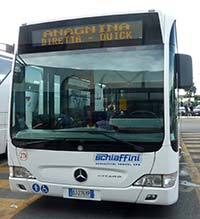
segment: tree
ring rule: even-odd
[[[184,96],[189,97],[195,96],[197,88],[196,87],[194,84],[193,82],[193,84],[190,88],[186,89],[185,88],[186,95]]]

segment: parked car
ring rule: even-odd
[[[179,106],[179,111],[178,112],[179,116],[185,116],[186,115],[186,111],[184,106]]]
[[[193,110],[193,116],[200,116],[200,105],[197,105]]]

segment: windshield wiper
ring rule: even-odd
[[[128,142],[118,138],[112,136],[108,134],[106,133],[108,132],[102,131],[87,131],[92,134],[98,134],[96,133],[101,134],[102,134],[102,135],[114,140],[115,141],[119,143],[122,143],[132,147],[137,151],[139,152],[143,152],[144,151],[144,147]]]
[[[46,143],[57,141],[59,140],[60,141],[66,140],[62,138],[48,139],[41,140],[31,139],[33,140],[27,139],[13,138],[13,140],[17,141],[19,144],[22,140],[23,143],[20,144],[20,147],[22,147],[30,145],[37,145],[41,144]],[[24,142],[24,141],[28,141],[29,142]]]
[[[130,142],[117,138],[110,135],[107,133],[113,133],[113,131],[95,130],[71,130],[66,132],[87,133],[101,135],[105,136],[110,139],[114,140],[115,142],[124,144],[130,147],[136,151],[139,152],[143,152],[145,148],[139,145],[134,144]],[[12,140],[18,141],[20,147],[25,147],[31,145],[39,145],[45,143],[60,141],[65,141],[68,139],[66,138],[60,138],[48,139],[40,140],[34,139],[30,141],[30,139],[25,139],[15,138]],[[21,145],[20,142],[20,141],[22,141]],[[28,141],[29,142],[24,142],[24,141]],[[64,131],[63,129],[62,131]]]
[[[66,132],[78,132],[83,133],[98,134],[105,136],[115,141],[116,142],[125,144],[129,146],[135,150],[139,152],[143,152],[144,151],[144,147],[143,147],[139,145],[134,144],[130,142],[128,142],[124,140],[114,137],[108,134],[109,133],[113,133],[113,131],[96,130],[95,130],[70,130]],[[64,132],[64,130],[61,131]]]

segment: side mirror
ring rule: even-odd
[[[191,56],[183,54],[175,54],[175,71],[178,75],[178,88],[181,89],[185,89],[190,88],[193,84],[193,75],[192,64],[192,60]]]
[[[14,82],[18,83],[22,83],[24,79],[25,73],[25,66],[18,64],[16,64],[14,68]]]

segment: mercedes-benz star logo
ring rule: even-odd
[[[86,181],[88,176],[87,175],[86,171],[82,169],[78,169],[74,172],[74,176],[75,178],[78,182],[82,182]]]

